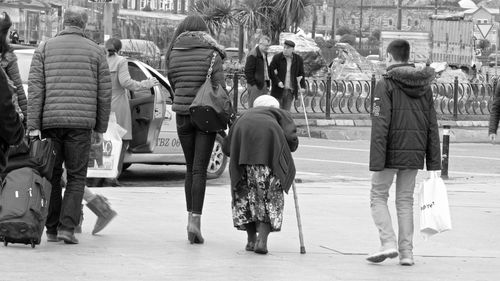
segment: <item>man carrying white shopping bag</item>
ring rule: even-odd
[[[410,46],[407,40],[395,40],[388,45],[387,52],[387,72],[381,80],[377,82],[375,90],[372,117],[372,124],[370,154],[370,171],[373,171],[370,198],[370,204],[372,216],[379,233],[381,247],[379,251],[368,256],[367,260],[374,263],[379,263],[388,258],[400,257],[400,265],[414,265],[413,252],[413,234],[414,230],[413,215],[413,198],[416,176],[419,169],[423,169],[425,160],[428,170],[441,170],[440,145],[436,115],[430,83],[434,79],[435,73],[431,67],[417,68],[412,64],[408,64]],[[387,204],[390,188],[396,174],[396,204],[398,223],[398,240],[396,238]]]
[[[430,172],[430,178],[426,180],[421,184],[419,194],[420,216],[420,232],[423,236],[426,239],[433,235],[444,231],[451,230],[452,227],[446,186],[441,178],[437,174],[437,172]]]

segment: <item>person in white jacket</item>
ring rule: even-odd
[[[115,114],[117,122],[126,132],[122,139],[122,149],[119,161],[118,172],[122,169],[124,155],[128,148],[129,143],[132,139],[132,122],[128,90],[135,91],[151,88],[159,84],[157,78],[152,78],[141,81],[136,81],[132,79],[129,72],[127,59],[117,54],[122,49],[122,44],[120,40],[116,38],[111,38],[105,42],[105,46],[108,55],[107,60],[111,74],[112,86],[111,112]],[[87,206],[99,217],[91,234],[96,234],[104,228],[117,214],[109,205],[107,199],[103,196],[98,194],[94,194],[89,188],[85,188],[84,195],[84,199],[87,203]],[[108,179],[100,179],[93,185],[98,186],[118,186],[120,185],[117,179],[110,180]]]

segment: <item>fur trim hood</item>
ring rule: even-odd
[[[413,64],[399,64],[388,67],[386,77],[392,80],[399,88],[405,92],[408,96],[416,98],[423,96],[426,92],[426,90],[430,87],[430,83],[434,80],[435,76],[435,72],[433,68],[426,66],[423,68],[418,68]]]
[[[218,44],[216,40],[206,32],[200,31],[189,31],[180,34],[175,41],[173,49],[180,49],[203,48],[210,48],[215,50],[219,52],[219,53],[223,60],[226,56],[226,54],[223,45]]]

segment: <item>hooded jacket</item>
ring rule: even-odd
[[[426,160],[427,170],[441,170],[441,163],[440,144],[437,121],[432,92],[430,85],[435,76],[434,70],[429,67],[420,69],[411,64],[401,64],[388,67],[386,76],[376,84],[372,116],[372,123],[370,153],[370,163],[369,167],[371,171],[380,171],[386,168],[401,169],[423,169]]]
[[[168,56],[167,66],[168,78],[175,92],[172,110],[177,113],[183,115],[189,115],[189,107],[193,101],[199,89],[205,81],[214,52],[218,53],[213,67],[211,78],[213,85],[219,84],[225,87],[223,68],[223,60],[226,55],[223,47],[216,42],[208,33],[201,31],[188,31],[180,34],[174,42],[171,51]]]

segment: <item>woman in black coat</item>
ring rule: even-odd
[[[204,242],[201,232],[201,218],[205,194],[207,170],[216,136],[216,132],[204,132],[195,127],[191,121],[189,108],[196,96],[199,89],[205,81],[214,55],[215,57],[211,77],[213,85],[220,85],[225,88],[223,68],[222,67],[225,51],[208,32],[208,27],[201,17],[197,15],[190,15],[184,19],[176,29],[173,40],[166,55],[168,77],[175,92],[172,109],[176,114],[177,131],[186,161],[186,172],[185,185],[186,205],[188,213],[188,238],[190,242],[200,244]]]
[[[254,102],[254,107],[241,116],[232,126],[223,147],[225,153],[231,157],[229,167],[231,182],[233,224],[237,229],[246,231],[248,236],[246,250],[262,254],[267,254],[267,239],[270,232],[280,231],[283,217],[284,196],[283,191],[287,193],[295,176],[295,167],[291,153],[298,148],[298,139],[296,133],[296,127],[289,112],[279,109],[279,102],[271,96],[264,95],[258,97]]]

